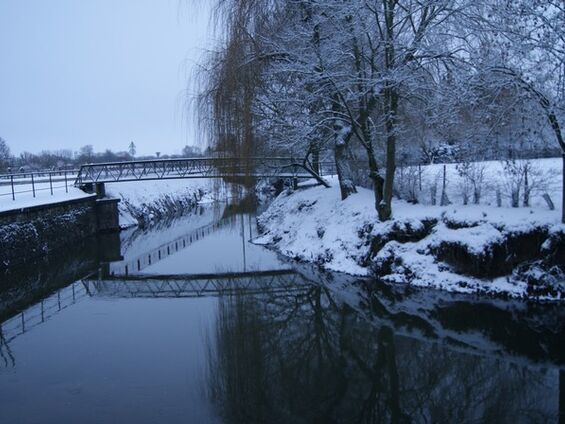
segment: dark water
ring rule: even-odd
[[[539,305],[507,300],[486,300],[434,291],[382,285],[345,276],[323,273],[308,265],[292,263],[248,241],[256,235],[253,207],[245,204],[233,208],[219,204],[147,230],[122,233],[119,237],[89,240],[34,263],[13,275],[0,278],[0,423],[290,423],[487,422],[500,423],[559,422],[559,413],[565,406],[565,308],[560,305]]]

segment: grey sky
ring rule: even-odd
[[[194,144],[194,133],[186,123],[184,92],[193,62],[197,60],[206,46],[208,15],[206,8],[193,9],[192,2],[170,0],[0,0],[0,137],[6,139],[13,152],[67,149],[78,150],[81,145],[92,144],[97,149],[125,150],[132,139],[138,147],[138,154],[179,152],[185,144]]]

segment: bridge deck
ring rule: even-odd
[[[256,177],[261,178],[277,177],[282,178],[315,178],[332,172],[333,164],[329,163],[322,164],[320,176],[307,166],[292,158],[280,157],[270,158],[192,158],[151,160],[92,164],[83,165],[80,169],[74,185],[81,187],[89,184],[127,181],[199,178]]]

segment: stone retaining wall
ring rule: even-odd
[[[96,234],[101,230],[100,223],[104,225],[103,231],[113,230],[112,225],[117,221],[117,200],[111,199],[96,200],[96,195],[62,202],[54,204],[42,205],[2,212],[0,214],[0,280],[8,268],[21,265],[33,258],[42,256],[62,246],[67,246],[75,242]],[[115,208],[115,218],[109,217],[109,212]],[[99,216],[102,210],[103,216]]]

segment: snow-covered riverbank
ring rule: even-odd
[[[219,197],[223,198],[228,195],[226,185],[219,180],[205,179],[179,179],[177,180],[164,180],[133,182],[126,182],[107,185],[106,193],[110,197],[119,198],[120,226],[124,228],[139,225],[143,225],[168,215],[179,214],[192,209],[199,203],[208,203]]]
[[[315,187],[289,193],[284,191],[258,220],[264,235],[255,240],[259,244],[269,245],[287,256],[303,261],[314,262],[326,269],[357,275],[377,275],[384,281],[433,287],[465,293],[476,292],[503,294],[517,297],[564,298],[565,226],[560,223],[560,212],[541,208],[501,208],[490,205],[447,206],[415,205],[399,200],[394,202],[394,220],[379,223],[373,204],[373,192],[359,187],[359,192],[341,202],[337,181],[333,180],[331,188]]]

